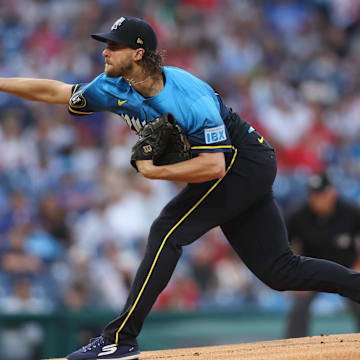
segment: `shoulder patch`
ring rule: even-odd
[[[85,97],[83,96],[81,91],[79,91],[72,95],[72,96],[70,100],[70,106],[73,108],[82,108],[86,107],[87,103]]]
[[[205,137],[205,143],[208,144],[220,142],[225,141],[227,138],[226,134],[225,127],[226,126],[222,125],[220,126],[219,126],[212,128],[205,129],[205,133],[204,131]]]

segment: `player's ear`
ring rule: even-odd
[[[139,61],[142,60],[145,50],[143,48],[139,48],[135,50],[134,55],[134,59],[135,61]]]

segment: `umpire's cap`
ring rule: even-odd
[[[318,193],[323,191],[332,185],[326,173],[319,173],[321,174],[317,174],[311,175],[308,179],[308,189],[310,193]]]
[[[125,45],[133,49],[142,48],[150,50],[156,50],[157,46],[157,37],[155,32],[151,26],[145,21],[139,18],[133,17],[120,17],[112,26],[110,32],[106,33],[97,33],[91,35],[93,39],[100,41],[105,42],[109,40],[119,44]]]

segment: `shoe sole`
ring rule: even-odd
[[[135,360],[139,359],[140,353],[136,354],[135,354],[123,357],[111,358],[94,358],[88,360]],[[66,360],[67,360],[67,358],[63,359]]]
[[[140,353],[136,353],[138,354],[135,354],[123,357],[111,358],[102,358],[104,360],[135,360],[139,359]],[[96,358],[96,359],[93,360],[101,360],[101,358]]]

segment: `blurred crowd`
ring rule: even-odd
[[[279,162],[279,172],[275,186],[276,195],[284,213],[297,201],[304,198],[306,180],[310,174],[326,169],[333,182],[343,196],[353,202],[360,201],[360,2],[352,0],[103,0],[0,0],[0,76],[49,78],[71,83],[88,82],[103,71],[102,45],[88,37],[92,33],[109,29],[117,18],[128,15],[142,17],[151,23],[158,32],[160,47],[167,50],[166,64],[184,68],[208,82],[222,95],[224,101],[261,132],[276,149]],[[118,115],[101,113],[79,117],[70,116],[65,106],[31,103],[6,94],[0,94],[0,312],[43,312],[61,308],[86,309],[94,306],[118,311],[123,307],[129,285],[140,260],[150,225],[166,202],[180,190],[181,184],[143,179],[129,164],[130,149],[136,139]],[[264,288],[233,253],[217,228],[186,249],[173,278],[156,303],[155,310],[195,310],[221,307],[229,309],[249,305],[266,307],[283,306],[283,298]]]

